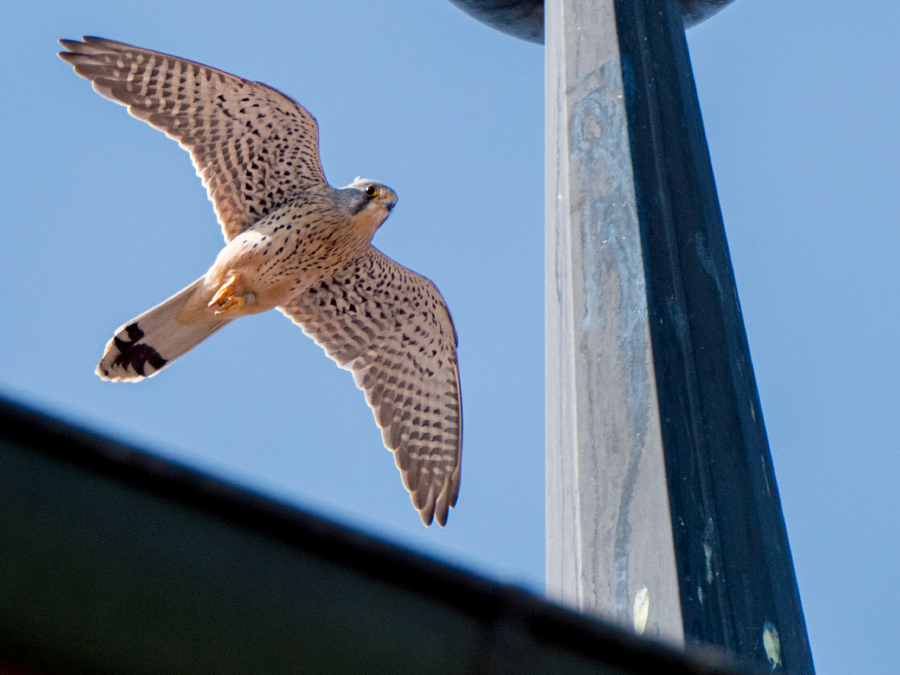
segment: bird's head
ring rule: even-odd
[[[354,190],[354,200],[358,213],[367,210],[372,210],[382,216],[381,220],[387,217],[397,201],[397,195],[390,187],[373,180],[357,177],[354,182],[344,188],[344,190]]]

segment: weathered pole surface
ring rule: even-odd
[[[681,643],[683,634],[650,334],[641,237],[636,200],[622,74],[612,0],[547,2],[545,17],[546,70],[545,117],[546,131],[545,358],[546,378],[547,592],[551,597],[624,625],[636,625],[648,635]],[[643,608],[652,608],[642,628]]]
[[[814,673],[808,640],[685,39],[684,25],[727,4],[727,0],[547,0],[537,13],[538,0],[452,0],[472,13],[488,19],[503,31],[546,44],[546,369],[547,593],[558,600],[666,641],[716,644],[752,664],[797,675]]]

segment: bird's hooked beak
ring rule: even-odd
[[[390,212],[397,203],[397,195],[393,191],[389,189],[385,189],[384,194],[381,200],[386,209]]]

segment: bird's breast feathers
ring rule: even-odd
[[[311,211],[302,203],[294,203],[272,214],[234,238],[221,250],[197,291],[185,304],[176,320],[187,325],[214,320],[220,310],[214,300],[227,286],[227,295],[243,299],[243,306],[231,312],[231,317],[260,313],[286,303],[290,298],[345,268],[369,249],[372,236],[385,217],[377,208],[367,208],[356,214],[340,217],[338,213],[325,216],[318,210]]]

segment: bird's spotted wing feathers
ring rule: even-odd
[[[425,524],[430,524],[434,516],[442,526],[446,523],[448,509],[456,504],[460,481],[461,439],[461,407],[456,352],[456,335],[443,298],[432,283],[372,249],[346,270],[310,288],[279,309],[302,327],[340,365],[351,370],[358,386],[364,390],[388,449],[393,451],[407,489]]]
[[[190,152],[198,173],[206,187],[228,241],[268,213],[292,200],[312,185],[326,183],[319,160],[317,123],[308,111],[285,95],[263,84],[246,80],[203,65],[164,54],[105,39],[85,37],[84,42],[59,40],[67,52],[59,53],[62,59],[74,66],[76,73],[92,81],[96,91],[107,98],[127,106],[132,115],[163,131]]]

